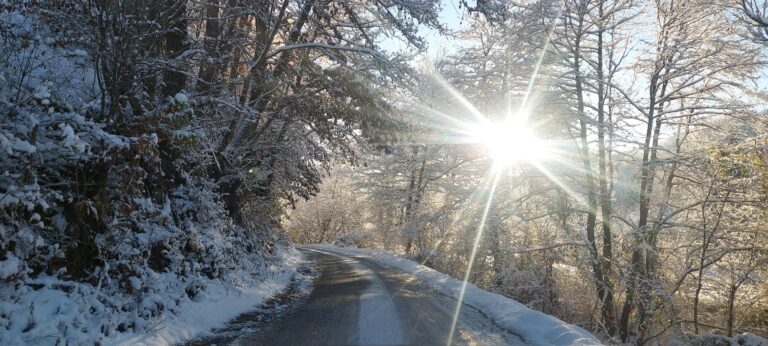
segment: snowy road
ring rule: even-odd
[[[254,325],[236,338],[218,340],[220,344],[261,345],[446,345],[456,301],[429,288],[410,275],[384,267],[364,258],[355,258],[318,250],[302,249],[308,258],[317,262],[320,275],[311,294],[302,302],[279,318]],[[473,308],[464,305],[452,341],[455,345],[524,345],[521,339],[497,327],[493,322]],[[216,343],[216,337],[204,340],[206,344]]]

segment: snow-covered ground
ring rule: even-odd
[[[707,333],[709,334],[693,335],[687,335],[682,338],[675,338],[668,343],[669,346],[686,346],[688,345],[703,346],[715,345],[720,346],[768,346],[768,340],[751,333],[744,333],[730,337],[723,335],[713,334]]]
[[[602,344],[596,337],[580,327],[566,323],[552,316],[528,308],[520,303],[508,298],[481,289],[472,284],[467,284],[463,303],[479,310],[493,320],[496,324],[512,333],[521,337],[529,345],[597,345]],[[407,259],[383,250],[344,248],[323,244],[308,247],[351,256],[364,257],[384,265],[409,273],[440,292],[456,299],[460,296],[463,282]]]
[[[302,255],[292,248],[285,255],[285,270],[275,271],[275,275],[268,276],[261,282],[253,282],[253,285],[238,287],[229,287],[217,282],[213,282],[208,286],[205,296],[197,302],[189,301],[179,306],[177,313],[160,322],[157,328],[148,333],[125,333],[114,340],[109,340],[106,344],[127,345],[172,345],[184,342],[194,337],[202,335],[211,330],[223,326],[227,322],[241,314],[255,308],[271,297],[285,290],[292,280],[303,280],[303,275],[297,272],[297,268],[303,260]]]
[[[71,344],[93,344],[97,342],[103,345],[171,345],[183,342],[221,326],[231,319],[261,304],[269,298],[283,291],[292,281],[306,279],[296,270],[303,260],[302,255],[294,249],[283,248],[280,252],[281,260],[260,274],[244,280],[237,284],[227,283],[218,280],[200,281],[201,292],[193,299],[187,298],[183,288],[188,286],[183,279],[172,275],[159,275],[153,285],[162,285],[169,288],[182,288],[181,292],[167,291],[143,298],[139,304],[163,304],[166,309],[159,315],[147,321],[135,316],[126,316],[136,313],[116,311],[106,308],[100,301],[106,298],[103,293],[90,285],[58,280],[51,278],[39,280],[40,288],[27,290],[15,299],[0,301],[0,312],[10,317],[2,323],[9,329],[0,334],[0,345],[52,345],[60,341],[60,335],[67,335],[67,341]],[[124,320],[138,323],[145,321],[146,326],[137,326],[121,333],[115,333],[105,338],[100,329],[108,320]],[[116,301],[130,298],[119,295],[108,298]]]

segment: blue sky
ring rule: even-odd
[[[463,24],[462,20],[466,21],[468,15],[464,9],[460,8],[460,0],[441,0],[440,21],[448,30],[459,30]],[[456,43],[452,35],[442,35],[435,30],[427,27],[422,27],[420,31],[421,36],[427,40],[428,46],[427,54],[431,57],[437,56],[441,50],[445,49],[450,51]],[[399,37],[389,37],[381,42],[381,45],[384,50],[392,52],[406,48],[406,43]]]

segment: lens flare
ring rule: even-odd
[[[488,191],[488,195],[475,236],[473,241],[471,254],[468,259],[467,268],[463,279],[461,288],[456,307],[453,316],[446,345],[451,345],[453,340],[453,335],[456,329],[464,298],[471,271],[471,269],[474,265],[479,245],[488,216],[493,202],[493,198],[501,175],[501,171],[498,166],[497,166],[492,169],[492,179]]]
[[[488,151],[488,155],[494,160],[497,165],[505,166],[520,161],[540,162],[548,158],[550,153],[549,146],[547,142],[538,138],[530,127],[524,122],[527,116],[519,115],[508,119],[501,123],[495,123],[488,121],[478,123],[471,126],[470,133],[471,142],[479,143]]]

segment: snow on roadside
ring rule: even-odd
[[[600,345],[601,343],[596,337],[580,327],[566,323],[552,316],[528,308],[522,304],[506,297],[480,289],[470,282],[466,287],[466,292],[464,296],[464,304],[474,307],[486,315],[501,327],[521,337],[528,345]],[[307,246],[310,248],[328,251],[350,256],[361,256],[411,274],[440,292],[458,300],[463,282],[427,267],[402,257],[383,250],[370,249],[342,248],[332,245],[323,244]]]
[[[159,323],[151,332],[133,333],[124,333],[114,340],[106,340],[106,345],[172,345],[181,343],[205,334],[212,329],[224,326],[227,322],[241,314],[251,310],[262,304],[271,297],[284,291],[294,278],[301,280],[303,275],[296,271],[303,260],[303,256],[296,250],[292,248],[282,250],[284,270],[272,270],[276,274],[265,277],[262,281],[254,282],[247,286],[235,287],[213,281],[206,287],[206,296],[198,301],[189,301],[179,306],[176,314]]]
[[[723,335],[707,333],[698,335],[686,334],[675,337],[666,344],[672,346],[686,346],[690,345],[697,346],[720,345],[727,346],[768,346],[768,340],[766,339],[751,333],[746,332],[741,334],[730,337]]]
[[[120,294],[104,296],[109,293],[87,284],[61,280],[48,276],[37,278],[34,283],[40,288],[9,292],[10,287],[0,288],[0,297],[13,298],[0,300],[0,315],[10,317],[5,323],[0,317],[0,345],[54,345],[63,334],[70,344],[133,345],[170,345],[181,343],[221,326],[231,319],[261,304],[269,298],[285,290],[292,281],[306,279],[297,269],[305,259],[296,249],[279,246],[276,261],[268,267],[257,273],[235,272],[239,278],[225,281],[215,279],[197,281],[202,290],[192,300],[184,290],[189,284],[186,280],[172,273],[158,273],[150,285],[167,288],[140,300],[141,305],[162,305],[166,308],[157,316],[147,321],[137,316],[135,311],[118,311],[106,306],[102,301],[106,298],[115,303],[125,303],[133,298]],[[105,337],[102,328],[109,321],[123,321],[136,323],[136,328],[128,328],[123,332],[117,332]]]

